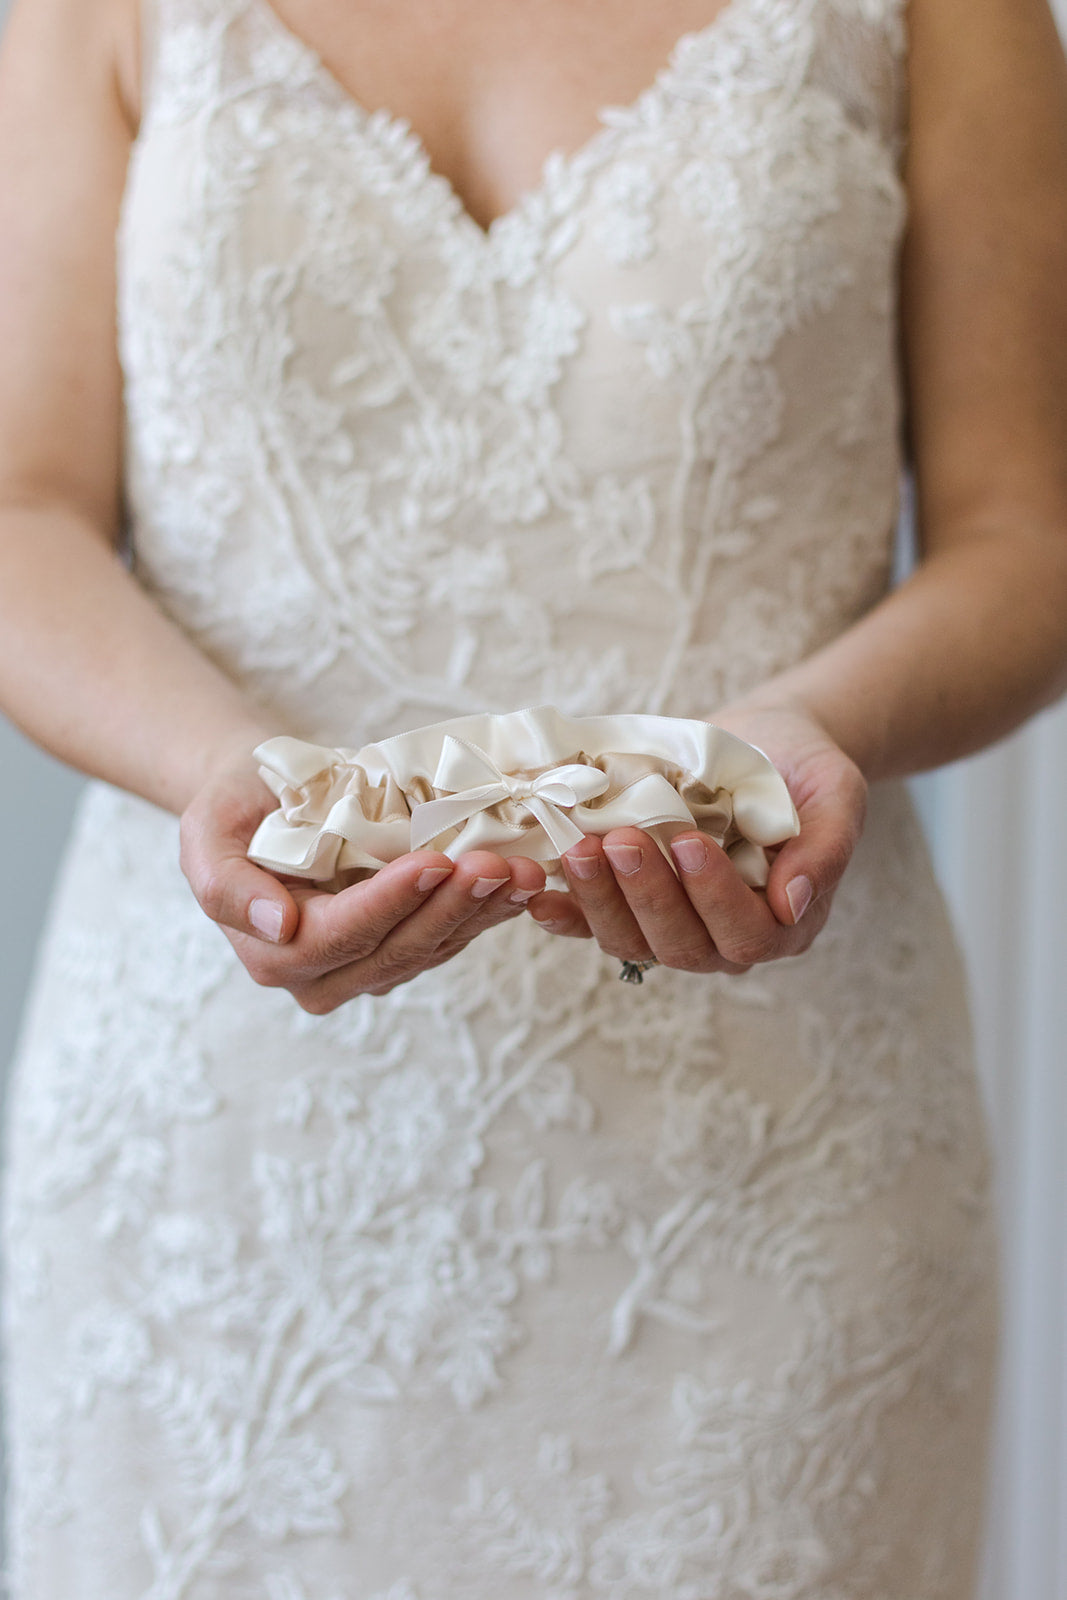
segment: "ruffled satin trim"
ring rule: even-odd
[[[372,872],[412,849],[432,847],[454,858],[474,848],[535,859],[552,871],[562,853],[581,838],[630,824],[648,831],[664,851],[673,835],[696,826],[724,848],[747,883],[761,887],[769,873],[766,850],[799,833],[799,819],[784,781],[765,753],[726,731],[704,722],[643,714],[571,718],[543,705],[513,713],[466,716],[424,727],[357,750],[323,747],[285,736],[268,740],[256,749],[262,778],[281,803],[259,826],[249,849],[250,859],[274,872],[325,882],[350,872]]]

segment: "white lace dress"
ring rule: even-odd
[[[827,928],[808,955],[734,980],[658,972],[632,991],[594,945],[555,940],[522,919],[384,999],[360,998],[324,1020],[253,984],[183,886],[173,818],[99,785],[82,808],[28,1020],[9,1114],[7,1351],[14,1596],[34,1600],[967,1600],[980,1513],[994,1303],[984,1150],[957,958],[904,791],[885,786]],[[261,0],[155,0],[145,112],[119,237],[131,532],[142,580],[203,648],[304,738],[352,746],[451,715],[551,703],[572,714],[647,711],[698,717],[839,633],[885,591],[900,466],[895,307],[904,40],[899,0],[736,0],[575,155],[550,159],[535,190],[483,233],[402,121],[361,110]]]

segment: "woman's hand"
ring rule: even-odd
[[[746,886],[724,852],[697,830],[680,833],[671,843],[677,876],[652,839],[636,827],[614,830],[602,840],[589,836],[562,858],[570,893],[548,891],[530,902],[531,915],[553,933],[595,937],[606,953],[622,960],[657,959],[662,965],[692,972],[744,972],[753,965],[804,952],[825,924],[834,892],[862,831],[866,806],[866,783],[861,773],[810,715],[796,708],[736,708],[715,717],[716,724],[760,747],[782,772],[800,816],[801,832],[777,851],[765,891]]]
[[[521,914],[525,904],[544,888],[544,869],[526,858],[504,858],[487,852],[470,852],[455,862],[429,849],[405,855],[364,881],[334,894],[291,879],[284,883],[247,859],[247,848],[257,825],[278,802],[258,777],[252,757],[243,755],[214,774],[196,796],[181,818],[181,866],[201,907],[223,930],[256,984],[287,989],[306,1012],[325,1015],[360,993],[381,994],[454,956],[483,930]]]

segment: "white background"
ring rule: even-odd
[[[1067,848],[1062,827],[1067,787],[1067,707],[1042,716],[1003,746],[921,782],[917,787],[943,884],[955,911],[970,966],[980,1058],[998,1166],[1006,1312],[1003,1376],[983,1600],[1067,1600],[1067,1087]],[[56,860],[80,783],[0,720],[0,836],[10,842],[0,872],[0,1064],[9,1058]],[[1055,0],[1061,26],[1067,31],[1067,0]]]

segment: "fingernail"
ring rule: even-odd
[[[707,863],[707,850],[705,844],[699,839],[690,838],[672,841],[670,849],[681,870],[687,873],[698,873]]]
[[[810,904],[813,897],[813,887],[809,879],[805,876],[798,876],[789,883],[786,889],[786,895],[792,915],[794,925],[799,922]]]
[[[553,933],[561,932],[565,930],[567,925],[565,921],[552,919],[546,920],[532,919],[535,921],[535,925],[548,932]]]
[[[631,875],[637,872],[642,863],[642,852],[639,847],[632,845],[615,844],[604,846],[604,850],[613,868],[624,875]]]
[[[449,867],[435,867],[424,869],[417,878],[416,887],[418,892],[427,893],[450,876],[453,869]]]
[[[599,870],[599,857],[594,854],[576,855],[569,851],[564,858],[567,870],[580,880],[589,880],[595,877]]]
[[[503,885],[509,881],[507,877],[498,877],[494,878],[484,877],[478,877],[472,884],[470,892],[473,898],[480,900],[486,898]]]
[[[256,899],[251,903],[248,913],[249,921],[254,929],[271,942],[280,942],[284,919],[284,909],[278,902],[266,899]]]
[[[516,904],[525,904],[537,894],[542,891],[535,889],[518,889],[508,896],[509,903]]]

